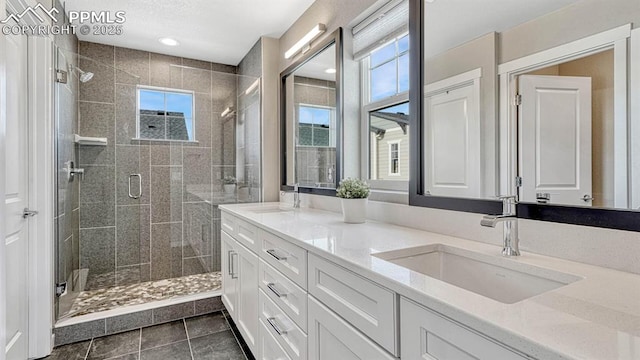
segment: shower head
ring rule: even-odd
[[[78,70],[79,76],[79,80],[83,83],[85,83],[89,81],[93,78],[94,74],[95,73],[90,72],[86,72],[77,67],[76,68],[77,72]]]

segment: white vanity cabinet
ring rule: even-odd
[[[222,279],[223,283],[222,290],[222,301],[236,324],[245,341],[254,354],[256,353],[259,326],[258,319],[258,269],[259,261],[256,255],[223,231],[222,236]]]
[[[417,359],[434,360],[493,360],[497,359],[504,360],[523,360],[532,358],[517,352],[498,342],[470,329],[412,301],[402,297],[400,307],[401,317],[400,321],[401,331],[401,345],[402,359],[411,360]]]

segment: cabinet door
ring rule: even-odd
[[[309,296],[308,311],[308,326],[309,330],[308,339],[308,359],[313,360],[369,360],[373,359],[382,360],[396,359],[365,336],[311,296]]]
[[[236,242],[228,234],[223,231],[222,234],[221,250],[222,278],[222,301],[233,320],[237,322],[237,310],[238,294],[237,290],[238,286],[238,254],[236,250]]]
[[[260,320],[259,338],[258,343],[260,356],[257,358],[260,360],[290,360],[284,349],[279,345],[277,341],[267,328],[267,326]]]
[[[245,341],[255,356],[258,357],[256,351],[257,347],[258,331],[258,272],[259,260],[257,256],[239,243],[236,243],[238,274],[239,275],[238,288],[237,319],[236,323]]]
[[[428,309],[402,298],[401,303],[401,353],[402,359],[450,360],[520,360],[531,359],[525,355],[522,355],[491,339],[471,330]]]

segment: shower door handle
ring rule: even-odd
[[[142,183],[141,174],[130,174],[128,180],[128,196],[133,199],[139,199],[142,195]],[[132,191],[132,178],[134,178],[135,177],[139,178],[138,179],[138,194],[133,196]]]

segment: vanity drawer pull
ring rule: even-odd
[[[287,258],[286,256],[278,255],[275,249],[270,249],[265,251],[267,252],[267,253],[276,259],[276,260],[281,261],[287,260]]]
[[[278,298],[286,297],[288,295],[285,293],[283,293],[278,290],[275,285],[277,285],[274,283],[268,283],[267,286]]]
[[[276,318],[274,317],[270,317],[266,319],[269,324],[275,331],[278,335],[282,336],[287,334],[287,331],[281,329],[277,323],[276,322]]]

